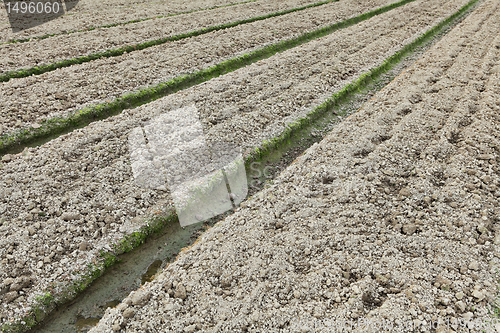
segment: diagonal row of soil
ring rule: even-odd
[[[19,40],[42,36],[52,34],[59,34],[71,31],[85,30],[91,28],[95,28],[118,23],[123,23],[139,19],[151,18],[161,16],[174,15],[194,11],[206,10],[215,7],[220,7],[243,2],[244,1],[224,0],[206,0],[178,1],[169,1],[167,2],[157,1],[149,3],[140,3],[133,5],[124,6],[115,2],[89,1],[82,0],[67,14],[53,21],[16,33],[12,32],[6,11],[2,4],[0,4],[0,43],[5,43],[12,39]]]
[[[380,92],[360,110],[332,131],[322,142],[312,147],[277,178],[273,184],[249,200],[235,213],[209,230],[155,280],[131,295],[115,308],[108,311],[93,332],[107,331],[115,327],[131,331],[150,329],[168,331],[276,331],[297,332],[312,331],[331,332],[347,325],[354,332],[368,332],[368,321],[391,332],[428,331],[431,323],[436,331],[460,330],[465,321],[470,332],[495,331],[494,308],[497,295],[500,233],[499,173],[500,151],[500,103],[497,97],[500,85],[500,3],[488,0],[408,70]]]
[[[34,40],[30,42],[0,45],[0,74],[10,71],[55,63],[63,60],[76,58],[111,49],[118,49],[124,46],[137,44],[187,33],[215,26],[287,10],[310,4],[312,1],[296,0],[290,0],[279,2],[268,0],[261,1],[204,11],[144,21],[131,24],[70,34],[64,34],[41,40]]]
[[[260,146],[261,141],[282,133],[285,121],[296,119],[366,70],[380,64],[387,57],[420,35],[439,21],[457,11],[466,1],[419,0],[356,25],[272,57],[200,85],[125,112],[119,115],[74,131],[37,148],[26,149],[24,153],[16,156],[4,156],[0,176],[0,212],[2,219],[0,243],[1,276],[3,295],[0,315],[3,319],[14,318],[21,308],[29,309],[38,295],[53,283],[64,283],[71,272],[82,272],[98,256],[99,250],[105,249],[128,233],[146,224],[141,217],[157,207],[168,205],[171,200],[168,191],[142,189],[135,185],[130,164],[128,145],[128,136],[133,129],[163,112],[193,104],[197,106],[208,141],[230,141],[244,149]],[[22,295],[18,293],[17,286],[21,286]]]
[[[118,97],[140,88],[167,81],[175,77],[207,68],[228,59],[251,51],[257,48],[291,38],[300,34],[364,13],[382,5],[386,0],[347,0],[264,20],[153,47],[116,57],[99,59],[91,62],[60,69],[37,76],[10,80],[1,84],[0,97],[0,123],[3,127],[3,132],[11,132],[15,129],[25,128],[31,125],[56,116],[62,116],[91,103],[98,103]]]

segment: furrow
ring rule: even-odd
[[[255,3],[251,3],[211,10],[209,15],[204,11],[136,23],[129,25],[72,34],[61,35],[49,39],[37,40],[27,43],[5,44],[0,46],[0,81],[7,81],[12,78],[26,77],[39,74],[57,69],[106,57],[111,57],[180,39],[187,38],[252,22],[304,9],[313,6],[319,6],[331,1],[316,2],[312,3],[301,0],[278,2],[267,0],[263,0]]]
[[[22,155],[3,157],[4,166],[0,170],[0,209],[2,216],[0,255],[2,259],[2,281],[9,277],[30,282],[23,291],[24,295],[9,293],[9,303],[4,298],[1,316],[4,324],[17,313],[15,309],[27,309],[32,312],[18,318],[32,325],[57,303],[70,298],[103,272],[104,266],[111,264],[115,257],[109,252],[120,253],[139,245],[147,233],[162,223],[170,223],[174,219],[152,220],[143,218],[166,209],[165,214],[169,215],[171,198],[168,191],[142,189],[135,186],[129,160],[128,136],[133,129],[163,112],[167,112],[178,107],[196,104],[208,141],[230,140],[248,152],[284,131],[284,125],[302,117],[332,94],[359,77],[363,71],[380,65],[384,59],[410,43],[438,22],[456,12],[466,1],[418,1],[275,56],[200,85],[131,110],[106,120],[97,122],[51,141],[41,147],[26,149]],[[28,250],[36,254],[33,258],[25,254]],[[286,100],[278,103],[274,101],[280,96]],[[68,285],[65,278],[75,279]],[[261,133],[268,133],[269,137],[262,137]],[[318,98],[308,95],[312,91]],[[351,43],[356,36],[357,44]]]
[[[277,17],[158,46],[112,58],[100,59],[92,62],[57,70],[37,76],[12,80],[3,83],[0,98],[2,105],[0,120],[3,126],[4,137],[0,137],[1,145],[4,151],[6,147],[66,130],[72,126],[84,124],[98,117],[103,118],[124,109],[194,85],[308,41],[354,23],[413,0],[405,0],[383,7],[379,7],[385,0],[360,1],[360,0],[333,3]]]
[[[3,3],[0,3],[0,14],[2,17],[0,19],[0,43],[11,42],[22,42],[32,39],[42,39],[57,35],[81,31],[103,28],[120,24],[127,24],[127,22],[136,22],[138,18],[147,18],[162,17],[176,15],[198,11],[203,11],[221,7],[225,7],[244,2],[239,2],[223,0],[194,0],[187,3],[182,1],[168,2],[139,3],[135,5],[127,6],[119,5],[114,2],[98,2],[80,1],[69,13],[62,16],[55,20],[17,33],[13,33]],[[259,2],[258,1],[243,1],[246,2]]]
[[[439,43],[356,113],[337,127],[320,143],[312,147],[288,168],[267,188],[247,201],[233,214],[206,232],[191,248],[186,250],[153,281],[132,294],[114,309],[110,309],[91,332],[109,332],[115,326],[132,331],[148,329],[169,331],[198,330],[214,332],[260,330],[277,332],[334,331],[341,327],[351,327],[353,332],[365,332],[376,325],[392,332],[427,331],[432,326],[437,332],[455,328],[466,320],[469,332],[495,332],[498,291],[499,242],[498,217],[500,212],[498,167],[500,148],[498,91],[500,87],[500,3],[487,0]],[[469,120],[460,124],[454,121],[465,117]]]

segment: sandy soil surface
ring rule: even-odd
[[[203,11],[169,17],[161,18],[119,26],[109,28],[56,36],[41,40],[34,40],[30,42],[0,45],[0,73],[22,68],[27,68],[54,63],[62,60],[85,56],[110,49],[116,49],[121,47],[173,36],[214,26],[300,7],[311,3],[311,1],[297,0],[290,0],[277,2],[273,0],[262,0],[262,1],[215,9],[208,12]]]
[[[488,0],[414,65],[379,93],[359,111],[336,128],[320,143],[312,147],[277,178],[273,184],[243,204],[237,212],[206,232],[194,246],[180,254],[177,260],[153,281],[132,294],[115,308],[109,309],[93,332],[150,332],[159,331],[182,332],[335,332],[341,321],[385,323],[391,332],[436,331],[497,332],[487,324],[492,317],[491,307],[497,296],[500,231],[498,166],[500,147],[499,129],[500,49],[500,2]],[[467,330],[452,325],[460,320],[469,324]],[[366,326],[353,326],[353,332],[368,332]]]
[[[0,212],[2,219],[0,244],[2,320],[19,317],[28,310],[33,299],[52,282],[79,278],[67,273],[82,271],[97,255],[99,250],[108,248],[110,244],[144,224],[140,217],[159,206],[170,203],[168,191],[138,189],[133,180],[128,153],[128,134],[137,126],[163,112],[196,103],[208,139],[214,141],[225,139],[241,146],[244,150],[258,145],[283,131],[285,123],[301,116],[341,87],[341,82],[350,82],[366,70],[381,63],[385,58],[422,33],[438,20],[457,10],[465,2],[453,1],[422,0],[373,18],[360,24],[340,31],[200,85],[145,105],[62,136],[40,147],[27,149],[20,155],[3,157],[0,172]],[[355,36],[366,43],[351,44]]]
[[[159,1],[128,6],[123,3],[117,4],[116,2],[88,1],[83,0],[78,3],[78,5],[67,14],[45,24],[41,25],[15,33],[12,32],[5,9],[0,7],[0,43],[7,42],[12,39],[23,39],[50,34],[58,34],[70,31],[77,31],[100,26],[126,22],[139,19],[183,13],[191,11],[202,10],[220,6],[239,3],[244,1],[224,0],[211,0],[173,1],[161,2]]]

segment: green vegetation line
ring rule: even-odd
[[[36,36],[28,38],[20,39],[13,39],[8,42],[4,43],[0,43],[0,45],[9,44],[19,43],[23,43],[35,40],[41,40],[56,36],[70,34],[80,32],[85,32],[94,30],[99,29],[108,28],[146,21],[153,19],[156,19],[181,15],[197,12],[210,10],[227,7],[260,1],[262,0],[248,0],[241,2],[235,3],[199,9],[165,15],[161,15],[147,18],[131,20],[125,22],[103,25],[95,27],[89,27],[85,29],[68,31],[59,33],[48,34],[40,36]],[[74,15],[73,13],[68,15]]]
[[[66,285],[64,292],[57,292],[54,287],[50,287],[40,295],[28,315],[16,321],[4,324],[0,329],[3,333],[23,333],[37,325],[55,308],[74,298],[78,294],[85,290],[88,285],[104,273],[106,269],[118,261],[117,255],[133,250],[145,242],[149,235],[159,232],[172,223],[178,223],[178,219],[171,207],[167,207],[162,213],[148,218],[146,225],[136,232],[126,236],[121,240],[112,246],[113,252],[100,252],[99,261],[95,264],[89,264],[86,270],[80,273],[80,278]],[[345,86],[342,90],[334,94],[324,103],[314,109],[305,117],[294,122],[279,136],[262,144],[260,149],[256,148],[244,159],[247,166],[252,162],[257,161],[277,147],[284,143],[297,131],[306,126],[326,112],[331,110],[337,105],[346,100],[369,82],[376,79],[389,70],[403,58],[407,56],[452,24],[456,20],[463,18],[471,8],[477,4],[480,0],[473,0],[457,11],[457,12],[430,29],[410,44],[406,45],[398,52],[386,59],[383,64],[362,75],[354,82]]]
[[[309,8],[316,7],[329,3],[338,1],[340,0],[328,0],[300,7],[251,18],[214,26],[181,34],[149,41],[137,44],[125,46],[117,49],[112,49],[76,58],[63,60],[55,63],[28,68],[5,72],[4,74],[0,74],[0,82],[6,82],[13,78],[19,78],[28,77],[32,75],[38,75],[58,69],[80,64],[104,58],[120,56],[126,53],[140,50],[170,42],[197,36],[224,29],[235,27],[239,25],[250,23],[299,11]]]
[[[0,155],[28,145],[39,140],[68,132],[73,129],[87,125],[93,121],[100,120],[119,113],[125,109],[135,107],[176,92],[193,86],[238,69],[310,41],[330,34],[340,29],[348,27],[416,0],[402,0],[400,1],[316,30],[291,39],[272,44],[249,53],[225,61],[206,69],[187,75],[177,77],[167,82],[162,83],[124,95],[108,103],[103,103],[87,107],[74,112],[68,117],[57,117],[46,120],[40,124],[39,128],[24,129],[12,134],[6,134],[0,137]]]
[[[314,109],[304,117],[296,120],[292,123],[287,125],[282,134],[268,141],[263,142],[260,148],[255,148],[250,154],[249,161],[256,161],[262,159],[274,150],[285,143],[296,133],[316,120],[327,112],[332,111],[336,105],[339,105],[348,100],[352,95],[361,90],[370,82],[376,80],[383,74],[387,72],[403,58],[415,51],[419,47],[427,42],[442,31],[456,20],[462,19],[472,7],[476,5],[480,0],[472,0],[462,7],[456,12],[428,30],[411,43],[406,45],[402,49],[386,59],[382,64],[361,75],[358,79],[351,83],[346,85],[343,89],[333,95],[326,101]]]
[[[106,270],[118,261],[117,255],[129,252],[143,244],[146,240],[148,236],[159,233],[165,228],[174,223],[178,223],[177,217],[172,210],[167,209],[162,212],[158,212],[145,219],[146,224],[137,231],[126,236],[123,239],[112,245],[113,251],[109,252],[102,250],[99,253],[98,260],[93,263],[89,263],[84,270],[73,274],[77,276],[73,281],[62,281],[54,282],[36,298],[35,304],[31,308],[30,312],[22,318],[3,324],[0,328],[0,332],[7,333],[23,333],[33,328],[44,320],[57,307],[63,305],[74,298],[88,287],[92,282],[105,273]]]

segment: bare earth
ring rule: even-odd
[[[12,39],[24,39],[51,34],[59,34],[70,31],[75,31],[84,30],[93,27],[97,27],[140,19],[177,14],[192,11],[208,9],[213,7],[239,3],[244,1],[224,0],[194,0],[186,1],[182,0],[166,1],[139,1],[131,4],[127,2],[127,7],[122,1],[81,0],[69,13],[64,15],[56,20],[16,33],[12,32],[3,3],[0,6],[0,43],[5,43]]]
[[[436,322],[441,333],[446,331],[446,320],[457,318],[486,324],[492,318],[491,305],[496,297],[500,234],[498,156],[500,149],[499,133],[500,45],[500,2],[488,0],[414,65],[379,93],[359,111],[336,128],[319,144],[312,147],[292,165],[269,187],[249,200],[235,213],[204,234],[194,246],[180,254],[177,260],[153,281],[131,295],[115,308],[110,309],[92,332],[126,331],[131,332],[169,331],[174,332],[289,332],[308,331],[297,326],[317,323],[316,332],[333,332],[325,320],[356,320],[361,318],[394,322],[393,332],[404,332],[398,323],[426,324]],[[496,331],[494,327],[480,327],[471,325],[468,332]],[[355,333],[368,331],[363,327],[354,327]]]
[[[2,315],[5,319],[28,310],[35,298],[53,282],[62,283],[79,277],[67,273],[84,271],[86,265],[97,257],[99,250],[104,249],[146,223],[141,217],[172,200],[168,192],[142,189],[134,184],[128,148],[128,136],[133,128],[163,112],[196,103],[208,141],[228,140],[245,150],[261,145],[263,141],[280,134],[285,128],[285,124],[300,117],[367,70],[378,65],[386,58],[463,5],[464,1],[419,0],[356,25],[279,54],[229,74],[147,104],[101,122],[97,122],[56,139],[40,147],[27,149],[24,154],[4,158],[5,166],[0,169],[0,211],[4,220],[0,230],[6,235],[0,239],[2,290],[9,289],[2,299]],[[354,35],[360,43],[351,44]],[[423,7],[428,15],[422,15]]]
[[[192,248],[182,253],[156,280],[129,296],[118,308],[110,309],[93,332],[222,331],[289,332],[302,331],[298,326],[335,319],[355,320],[359,318],[420,323],[459,318],[487,320],[496,297],[500,234],[498,158],[500,143],[498,136],[500,101],[500,1],[486,0],[481,6],[409,69],[289,167],[271,186],[242,204],[236,213],[209,230]],[[66,134],[42,146],[2,158],[0,172],[0,324],[27,314],[35,298],[56,281],[61,290],[98,257],[97,253],[145,224],[144,217],[171,202],[168,191],[140,189],[133,182],[128,147],[129,131],[160,113],[196,103],[208,140],[226,139],[248,150],[281,133],[287,123],[302,116],[320,103],[464,5],[466,0],[419,0],[228,74]],[[0,132],[24,127],[47,116],[60,115],[86,103],[104,100],[134,89],[217,63],[231,56],[371,10],[389,2],[352,0],[339,2],[150,49],[5,83],[0,93]]]
[[[339,2],[286,15],[239,26],[149,48],[117,57],[107,58],[65,68],[35,76],[0,83],[0,122],[3,126],[3,132],[8,133],[16,129],[25,128],[44,119],[66,115],[70,112],[92,103],[101,103],[118,97],[135,90],[169,80],[173,78],[207,68],[223,61],[273,43],[292,38],[303,33],[344,20],[382,6],[385,0],[373,0],[366,2],[359,0]],[[435,19],[431,16],[421,20],[430,20]],[[450,3],[465,3],[461,0]]]
[[[202,11],[134,23],[113,27],[69,34],[60,35],[41,40],[34,40],[29,42],[0,45],[0,73],[23,68],[28,68],[45,64],[51,64],[62,60],[89,55],[94,53],[168,37],[227,23],[300,7],[315,2],[300,0],[291,0],[277,2],[273,0],[263,0],[261,1],[214,9],[208,11]]]

